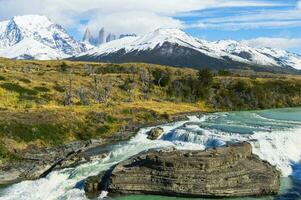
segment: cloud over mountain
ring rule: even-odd
[[[221,7],[255,6],[265,6],[274,5],[273,3],[262,1],[240,0],[233,0],[229,1],[223,0],[163,0],[121,0],[87,0],[42,0],[44,1],[36,0],[0,0],[1,5],[0,10],[0,19],[8,19],[15,15],[34,14],[40,14],[48,16],[54,21],[61,24],[67,28],[76,29],[80,27],[79,30],[83,32],[82,26],[79,26],[80,22],[86,22],[96,30],[103,26],[107,27],[114,32],[134,32],[142,34],[146,33],[156,28],[177,28],[182,27],[183,22],[175,18],[177,14],[210,8]]]

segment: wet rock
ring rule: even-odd
[[[235,145],[212,149],[205,151],[181,151],[177,150],[165,151],[151,151],[134,157],[117,165],[112,172],[109,180],[104,180],[109,183],[108,190],[110,193],[131,194],[153,194],[173,196],[196,197],[233,197],[250,196],[273,195],[278,193],[280,185],[280,174],[275,167],[266,162],[262,161],[259,157],[252,154],[252,148],[249,142]]]
[[[164,132],[163,128],[159,127],[151,129],[148,133],[148,135],[147,139],[154,140],[158,139],[163,133]]]
[[[100,180],[101,180],[99,176],[93,176],[88,178],[87,178],[84,183],[84,189],[87,197],[90,198],[94,198],[98,196],[101,190],[100,185]]]
[[[107,171],[104,171],[99,174],[100,175],[88,177],[84,182],[84,188],[86,196],[91,199],[97,198],[103,191],[107,191],[108,187],[108,179],[110,178],[113,168],[112,168]]]
[[[24,180],[30,180],[35,179],[46,176],[54,170],[59,169],[65,168],[74,167],[79,165],[90,161],[90,156],[97,156],[90,154],[92,155],[86,153],[88,150],[93,149],[102,144],[102,140],[93,140],[89,141],[77,141],[64,145],[52,148],[44,149],[40,149],[33,147],[23,152],[18,153],[19,159],[15,161],[4,166],[0,166],[0,185],[18,182]]]

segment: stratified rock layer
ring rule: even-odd
[[[137,156],[119,164],[113,169],[109,184],[108,191],[112,193],[131,194],[154,194],[174,196],[205,197],[228,197],[251,196],[272,195],[278,193],[280,184],[280,174],[276,169],[268,163],[259,159],[259,157],[252,154],[252,148],[250,144],[246,143],[240,144],[203,151],[179,151],[175,150],[167,151],[151,151]]]

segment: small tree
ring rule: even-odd
[[[142,83],[142,91],[144,95],[144,98],[147,99],[149,98],[149,94],[151,85],[151,76],[149,70],[143,69],[142,69],[139,74],[140,76],[140,80]]]
[[[154,83],[160,87],[164,87],[168,85],[169,84],[171,80],[170,73],[168,71],[159,69],[155,69],[152,73],[152,74],[154,78]]]
[[[213,82],[213,74],[210,69],[206,69],[208,68],[200,70],[199,69],[198,75],[198,79],[202,87],[209,87]]]
[[[78,96],[79,96],[81,106],[82,105],[89,105],[89,99],[88,101],[87,93],[86,89],[82,88],[79,88],[77,91]]]
[[[135,81],[134,81],[128,77],[124,82],[123,85],[120,86],[120,88],[127,92],[128,97],[128,101],[132,101],[133,94],[132,93],[133,90],[136,86]]]
[[[218,71],[218,75],[221,76],[230,76],[233,74],[229,71],[224,69],[222,69]]]
[[[94,70],[93,66],[86,64],[84,66],[84,71],[85,75],[89,76],[90,75],[94,74]]]
[[[70,69],[70,66],[66,64],[68,63],[64,62],[59,66],[60,70],[60,71],[65,72],[69,71],[67,70]]]
[[[102,92],[101,96],[102,102],[107,103],[111,95],[112,90],[112,86],[110,84],[106,84],[102,90]]]
[[[94,84],[94,96],[97,102],[100,103],[107,103],[111,95],[112,89],[112,85],[111,85],[108,83],[101,85],[100,84],[100,77],[95,75],[93,76]]]
[[[67,88],[65,91],[64,98],[64,104],[65,106],[73,104],[72,103],[72,78],[70,74],[69,79],[69,80]]]
[[[199,70],[198,75],[198,82],[199,86],[197,92],[197,96],[203,98],[209,95],[210,88],[213,83],[213,74],[210,69],[201,69],[203,70]]]

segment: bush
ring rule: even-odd
[[[11,83],[4,83],[0,85],[0,87],[1,87],[9,91],[15,92],[20,94],[20,95],[24,94],[31,95],[37,95],[38,93],[37,91],[23,87],[17,84]]]
[[[5,144],[0,143],[0,160],[7,160],[5,159],[9,158],[9,154],[6,149],[4,145]]]
[[[152,71],[152,73],[154,80],[154,84],[159,85],[157,86],[163,87],[167,86],[170,82],[171,80],[171,76],[169,72],[165,70],[157,69],[156,69]]]
[[[209,87],[213,82],[213,74],[210,69],[201,69],[203,70],[199,70],[198,75],[198,79],[201,85],[201,86],[205,87]]]
[[[34,89],[40,92],[50,92],[50,89],[46,88],[47,87],[38,86],[36,87],[34,87]]]
[[[67,136],[68,130],[65,129],[63,125],[57,124],[33,124],[13,123],[10,123],[6,124],[0,124],[0,131],[1,133],[11,137],[20,141],[28,142],[33,141],[39,139],[43,141],[55,144],[60,144],[65,140]]]
[[[230,76],[233,74],[231,72],[224,69],[220,70],[218,72],[219,77],[220,76]]]
[[[59,66],[59,70],[62,72],[67,72],[71,67],[69,65],[68,66],[66,62],[64,62]]]
[[[5,77],[0,75],[0,81],[5,81],[7,79]]]
[[[52,87],[54,88],[53,89],[61,93],[64,92],[65,92],[65,87],[64,86],[56,85]]]
[[[22,82],[25,83],[31,83],[31,80],[25,78],[22,78],[18,80]]]

